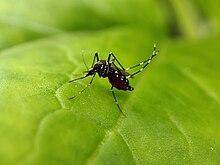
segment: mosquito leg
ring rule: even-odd
[[[116,60],[118,64],[119,64],[123,71],[124,70],[125,72],[125,69],[115,56],[111,51],[110,54],[109,54],[107,62],[109,63],[110,61],[111,55],[113,57],[113,61]]]
[[[89,83],[90,84],[87,84],[85,88],[84,88],[79,92],[77,93],[79,94],[73,95],[75,96],[68,98],[71,99],[72,99],[79,95],[87,89],[92,83],[95,76],[95,73],[92,78]],[[82,79],[82,78],[78,78],[81,79]],[[84,78],[86,77],[82,77]]]
[[[113,85],[111,88],[111,91],[113,95],[115,102],[118,108],[122,115],[126,117],[125,115],[121,109],[119,105],[113,90]]]
[[[159,52],[159,50],[156,51],[156,46],[154,43],[154,47],[152,55],[150,58],[140,63],[129,68],[124,69],[126,70],[126,71],[134,68],[142,65],[146,63],[150,63],[150,62],[154,56],[156,56]]]
[[[89,75],[86,74],[82,77],[80,77],[69,81],[69,83],[74,82],[74,81],[82,79],[87,77]]]
[[[95,52],[95,53],[91,67],[92,68],[96,59],[98,62],[99,60],[98,52]]]
[[[96,51],[95,53],[91,67],[92,68],[94,64],[95,60],[99,61],[98,53]],[[90,75],[86,74],[82,77],[80,77],[69,81],[69,83],[74,82],[74,81],[82,79],[87,77],[88,76]],[[84,63],[86,66],[87,68],[87,66],[85,62],[84,55],[83,58]],[[86,70],[84,73],[87,72]],[[89,70],[89,69],[88,68],[88,70]]]
[[[132,74],[127,77],[128,78],[132,77],[137,74],[144,70],[146,66],[150,63],[154,56],[156,56],[159,52],[159,50],[156,51],[156,47],[154,44],[154,48],[152,56],[150,58],[139,64],[127,69],[127,70],[141,65],[145,64],[141,69],[136,72]]]
[[[116,66],[114,62],[110,63],[116,68],[118,72],[122,74],[120,69]]]

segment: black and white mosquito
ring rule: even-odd
[[[154,43],[154,47],[153,52],[150,58],[140,63],[129,68],[125,69],[113,53],[110,52],[110,53],[107,60],[100,60],[97,52],[95,52],[95,53],[92,64],[90,68],[87,67],[88,70],[87,70],[85,75],[81,77],[71,80],[68,82],[73,82],[77,80],[83,79],[89,76],[92,76],[92,78],[85,88],[84,88],[77,94],[70,98],[68,99],[72,99],[83,92],[91,85],[96,74],[96,73],[101,77],[105,78],[108,77],[108,79],[112,86],[111,87],[111,91],[114,98],[116,104],[120,112],[125,116],[125,115],[121,109],[116,98],[113,88],[117,88],[119,90],[130,91],[134,90],[134,88],[130,86],[128,78],[132,78],[137,74],[144,70],[154,57],[159,53],[159,48],[157,51],[156,46]],[[128,70],[144,65],[139,70],[131,74],[127,72]],[[115,60],[119,66],[119,67],[116,65]]]

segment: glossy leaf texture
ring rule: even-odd
[[[220,66],[219,57],[219,13],[214,0],[208,1],[206,5],[199,1],[191,2],[186,0],[181,4],[175,1],[170,0],[166,2],[158,1],[116,1],[112,0],[104,1],[97,0],[87,1],[70,1],[66,0],[61,2],[47,1],[26,1],[18,2],[2,0],[0,4],[0,27],[1,31],[0,76],[0,164],[36,164],[87,164],[91,165],[118,164],[220,164],[220,142],[220,88],[219,84],[220,76],[218,72]],[[91,77],[71,83],[67,81],[83,75],[86,68],[82,57],[83,53],[87,65],[90,66],[94,56],[94,52],[98,52],[101,59],[107,59],[109,52],[113,52],[125,68],[129,67],[145,60],[151,56],[155,42],[160,51],[147,68],[130,80],[130,85],[135,88],[133,92],[114,90],[125,117],[118,110],[110,90],[111,86],[107,80],[96,76],[91,86],[85,91],[72,100],[67,99],[76,94],[90,82]],[[135,69],[129,72],[134,73]]]

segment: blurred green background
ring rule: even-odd
[[[219,51],[220,37],[220,13],[219,9],[220,1],[214,0],[179,0],[120,0],[65,0],[61,1],[43,0],[0,0],[0,161],[0,165],[18,164],[111,164],[220,164],[220,77],[219,73],[220,67]],[[131,92],[124,92],[115,90],[119,103],[127,117],[120,114],[111,95],[109,82],[97,76],[90,88],[73,101],[67,99],[82,89],[88,83],[89,79],[69,84],[69,80],[74,78],[76,74],[85,70],[82,58],[83,51],[86,62],[90,65],[95,51],[99,52],[101,59],[106,59],[111,50],[125,67],[129,67],[150,57],[155,42],[160,50],[160,53],[144,71],[131,80],[131,85],[136,89]]]

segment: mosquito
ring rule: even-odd
[[[92,64],[90,68],[88,68],[86,64],[85,64],[87,68],[86,74],[83,76],[69,81],[69,83],[82,79],[83,79],[89,76],[93,76],[92,77],[89,83],[77,94],[72,97],[68,99],[72,99],[79,95],[83,92],[91,85],[96,74],[100,75],[98,76],[104,78],[108,77],[108,79],[111,85],[111,91],[115,102],[121,114],[125,116],[125,115],[119,105],[117,99],[113,90],[113,88],[115,88],[119,90],[129,91],[133,91],[135,89],[129,85],[129,78],[132,78],[137,74],[144,70],[155,56],[159,53],[159,49],[157,49],[155,43],[154,45],[153,51],[151,57],[144,61],[138,64],[131,67],[125,69],[116,57],[112,52],[109,53],[108,58],[107,60],[100,60],[97,52],[95,52],[95,53]],[[140,66],[142,66],[139,70],[131,74],[127,71],[129,70]],[[119,66],[119,68],[116,64],[116,61]],[[84,63],[85,63],[84,57],[83,59]]]

